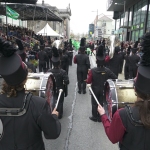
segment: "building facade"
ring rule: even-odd
[[[114,19],[113,21],[112,16],[104,15],[105,14],[100,14],[99,16],[98,14],[98,19],[96,19],[94,20],[95,28],[94,34],[95,38],[99,40],[99,39],[103,38],[107,38],[111,36],[114,32],[114,27],[115,29],[114,23]]]
[[[55,14],[62,18],[63,20],[62,22],[54,21],[28,21],[28,28],[29,28],[35,31],[36,34],[38,32],[45,27],[46,23],[48,23],[52,29],[58,33],[59,34],[67,38],[68,40],[70,37],[70,18],[71,14],[70,3],[69,6],[65,9],[58,9],[58,8],[54,6],[50,6],[49,4],[46,4],[42,3],[44,4],[40,4],[38,5],[43,5],[47,7]]]
[[[128,40],[136,41],[145,33],[149,31],[150,31],[150,0],[136,0],[132,1],[130,0],[126,0],[125,2],[121,0],[108,0],[107,9],[109,11],[114,11],[115,27],[115,34],[123,41],[130,41]]]

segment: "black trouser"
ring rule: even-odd
[[[73,53],[71,53],[69,57],[69,65],[72,66]]]
[[[39,72],[46,72],[46,62],[39,62]]]
[[[123,65],[124,61],[121,61],[120,64],[119,69],[119,73],[122,73]]]
[[[97,104],[95,99],[94,99],[93,95],[91,95],[91,99],[92,109],[92,116],[96,119],[100,118],[100,116],[97,110],[98,104]],[[94,93],[101,106],[103,106],[103,99],[104,97],[102,92],[97,92],[99,91],[96,92],[93,90]]]
[[[66,71],[67,75],[69,71],[69,67],[68,63],[63,63],[62,61],[61,66],[61,68]]]
[[[137,67],[129,67],[129,77],[130,79],[134,79],[136,77],[137,73]]]
[[[86,91],[86,81],[83,81],[87,79],[87,71],[83,71],[85,70],[81,71],[77,71],[77,75],[78,85],[78,89],[80,92],[83,88],[83,91]],[[82,88],[82,89],[81,90],[81,88]]]
[[[129,78],[129,65],[125,64],[124,71],[124,77],[127,81]]]
[[[50,67],[52,70],[52,61],[50,57],[49,61],[50,59]]]
[[[48,71],[49,67],[49,58],[46,62],[46,68]]]

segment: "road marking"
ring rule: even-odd
[[[71,114],[68,118],[69,118],[69,125],[67,135],[65,146],[65,149],[63,150],[68,150],[69,145],[69,141],[73,126],[73,119],[75,106],[77,97],[77,87],[78,83],[76,83],[74,94],[74,97],[72,105],[72,109]]]

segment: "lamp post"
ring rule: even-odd
[[[115,5],[123,5],[124,6],[123,31],[124,32],[124,21],[125,21],[125,6],[126,6],[126,1],[124,1],[123,3],[115,3]],[[122,37],[124,37],[122,36]],[[122,39],[123,39],[123,38]]]
[[[91,12],[96,12],[97,13],[96,18],[96,29],[98,25],[98,8],[97,11],[93,11]]]

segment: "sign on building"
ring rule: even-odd
[[[89,36],[91,36],[94,32],[94,24],[89,24]]]

